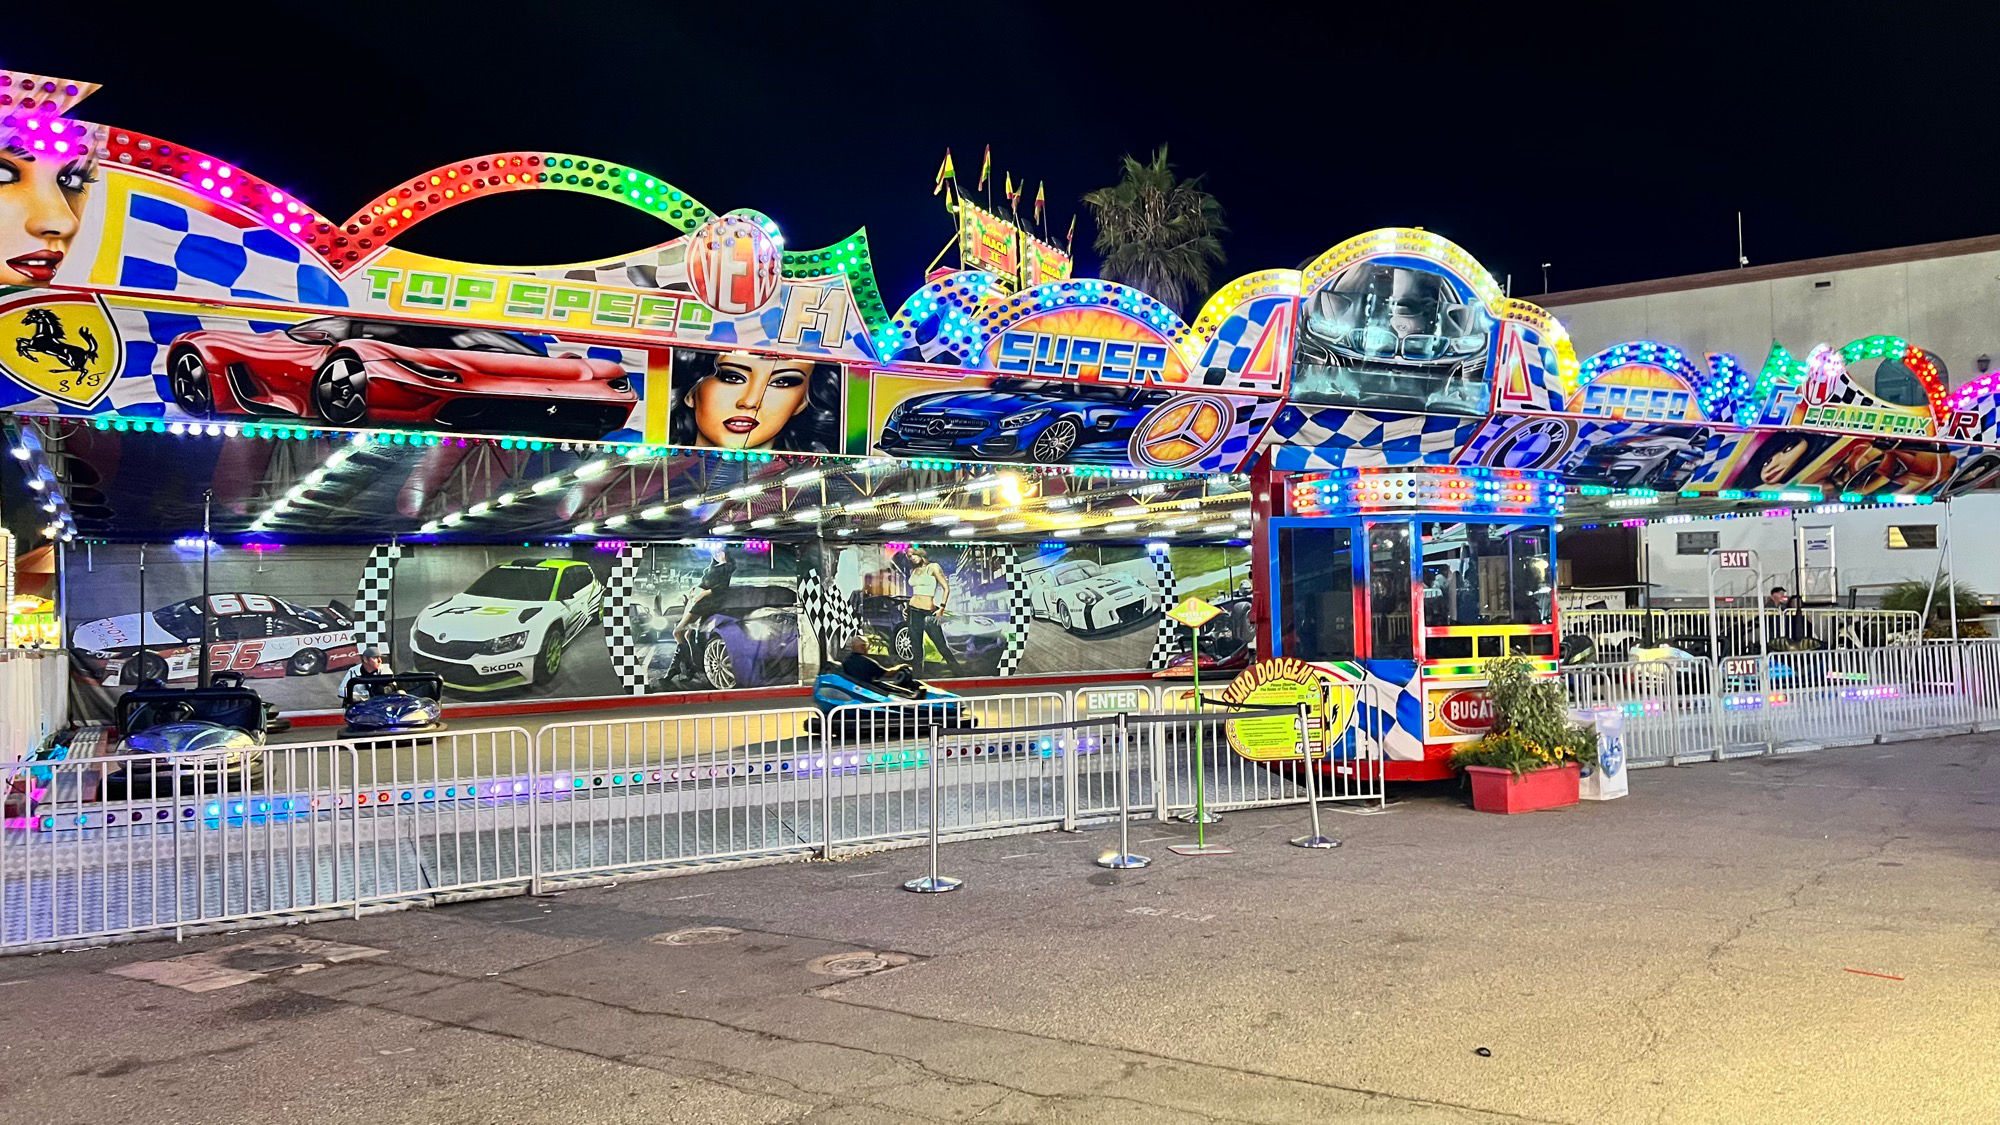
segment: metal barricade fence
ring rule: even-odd
[[[536,744],[539,870],[541,879],[565,879],[680,863],[707,862],[823,849],[824,845],[824,776],[828,768],[815,708],[799,708],[564,723],[544,727]]]
[[[1093,726],[1097,752],[1076,755],[1071,773],[1071,798],[1065,827],[1074,827],[1078,821],[1108,817],[1118,811],[1116,753],[1102,752],[1105,745],[1103,727],[1115,723],[1117,714],[1140,715],[1160,712],[1163,693],[1173,693],[1175,687],[1158,685],[1133,685],[1110,689],[1078,689],[1072,693],[1071,714],[1080,723]],[[1158,783],[1149,737],[1135,728],[1128,733],[1125,757],[1129,804],[1135,809],[1153,809]]]
[[[1607,660],[1622,655],[1625,649],[1647,635],[1648,623],[1655,643],[1678,639],[1698,641],[1705,647],[1712,631],[1724,654],[1758,652],[1760,615],[1768,637],[1812,641],[1825,648],[1856,648],[1879,647],[1916,640],[1921,613],[1914,611],[1812,607],[1781,613],[1773,608],[1752,605],[1717,609],[1712,617],[1707,609],[1573,610],[1560,615],[1564,634],[1589,636]]]
[[[395,829],[385,821],[363,825],[357,815],[363,793],[353,786],[355,749],[341,742],[268,748],[258,753],[171,762],[156,755],[114,755],[18,764],[7,775],[10,791],[18,781],[34,797],[32,816],[11,820],[0,840],[0,947],[29,946],[243,921],[261,916],[352,909],[382,889],[361,876],[362,836],[372,848]]]
[[[1586,712],[1616,712],[1621,722],[1625,762],[1633,768],[1715,758],[1727,739],[1755,742],[1741,724],[1722,719],[1715,691],[1716,666],[1709,661],[1640,661],[1563,667],[1559,673],[1574,708]]]
[[[929,740],[933,730],[972,727],[972,732],[954,732],[944,751],[950,763],[940,776],[953,832],[991,831],[1066,816],[1064,728],[1070,720],[1068,700],[1051,692],[992,695],[888,704],[848,704],[832,708],[822,719],[824,840],[828,853],[838,846],[915,839],[928,831]],[[1000,734],[1031,728],[1041,732]]]
[[[506,727],[371,739],[348,739],[350,769],[340,787],[355,791],[355,815],[363,830],[357,835],[364,904],[409,899],[446,900],[466,893],[527,886],[533,879],[538,780],[532,736],[522,727]]]
[[[1309,792],[1299,758],[1254,762],[1230,748],[1230,722],[1298,722],[1293,710],[1200,707],[1185,685],[1142,685],[1094,700],[1035,693],[838,708],[823,716],[810,707],[553,725],[534,738],[518,727],[274,746],[232,757],[82,756],[0,765],[10,818],[0,839],[0,949],[11,950],[537,889],[544,884],[638,870],[920,841],[931,829],[959,838],[1073,825],[1119,813],[1119,729],[1126,731],[1124,780],[1132,810],[1160,818],[1195,806],[1196,777],[1211,807],[1223,809],[1305,802]],[[2000,640],[1778,653],[1745,661],[1668,661],[1568,667],[1560,673],[1577,707],[1620,713],[1627,759],[1635,767],[2000,726]],[[1315,773],[1322,800],[1379,802],[1395,707],[1359,685],[1351,715],[1335,730],[1308,721],[1306,737],[1327,755]]]

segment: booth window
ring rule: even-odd
[[[1546,527],[1526,525],[1430,522],[1422,525],[1425,623],[1427,627],[1497,625],[1549,625],[1554,594],[1549,553],[1550,532]]]
[[[1676,554],[1684,556],[1700,556],[1719,548],[1719,532],[1714,531],[1676,532]]]
[[[1935,523],[1915,525],[1890,525],[1887,530],[1887,548],[1892,550],[1899,549],[1919,549],[1930,550],[1938,548],[1938,529]]]
[[[1376,659],[1405,660],[1415,659],[1411,598],[1412,527],[1407,522],[1370,525],[1368,532],[1369,554],[1371,656]]]
[[[1307,661],[1352,660],[1355,656],[1351,528],[1292,527],[1279,529],[1278,542],[1281,653]]]

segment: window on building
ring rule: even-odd
[[[1309,661],[1353,660],[1355,655],[1352,529],[1299,527],[1280,529],[1278,610],[1281,654]]]
[[[1913,525],[1890,525],[1887,530],[1887,549],[1936,549],[1938,545],[1937,525],[1934,523]]]
[[[1676,555],[1703,555],[1719,547],[1719,532],[1714,531],[1676,532]]]

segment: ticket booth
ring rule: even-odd
[[[1358,708],[1371,719],[1354,725],[1358,736],[1379,739],[1388,780],[1440,779],[1450,775],[1449,755],[1456,745],[1479,736],[1493,723],[1482,668],[1491,659],[1515,653],[1554,670],[1558,651],[1554,540],[1562,505],[1562,484],[1552,475],[1512,469],[1428,468],[1346,470],[1294,477],[1285,483],[1275,515],[1264,522],[1258,545],[1270,594],[1265,634],[1270,655],[1302,659],[1355,688]]]

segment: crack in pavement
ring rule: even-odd
[[[828,1040],[792,1035],[711,1017],[658,1010],[496,979],[406,968],[384,958],[373,963],[404,969],[400,976],[358,985],[327,997],[343,1004],[415,1018],[436,1025],[574,1052],[608,1062],[673,1073],[644,1061],[653,1056],[696,1069],[703,1078],[744,1093],[772,1096],[794,1102],[808,1098],[811,1113],[845,1102],[932,1120],[941,1120],[903,1106],[857,1099],[856,1094],[877,1092],[873,1086],[836,1090],[813,1089],[774,1075],[740,1069],[706,1059],[667,1052],[613,1053],[581,1047],[495,1026],[445,1018],[381,1000],[355,1000],[348,995],[420,974],[449,982],[399,999],[421,999],[460,985],[496,986],[540,998],[619,1012],[643,1020],[704,1025],[769,1044],[819,1047],[892,1063],[953,1088],[992,1088],[1004,1093],[985,1108],[989,1110],[1012,1094],[1042,1102],[1085,1098],[1151,1109],[1187,1110],[1105,1090],[1140,1070],[1160,1064],[1211,1071],[1411,1105],[1478,1113],[1511,1120],[1546,1123],[1552,1120],[1501,1110],[1308,1079],[1162,1054],[907,1012],[851,1000],[801,993],[798,1000],[885,1013],[900,1018],[1127,1056],[1122,1072],[1081,1091],[1043,1090],[951,1073],[908,1054]],[[1211,1120],[1259,1125],[1259,1120],[1198,1111]],[[267,981],[273,987],[296,992],[289,979]],[[793,1096],[772,1091],[772,1085],[791,1091]]]

